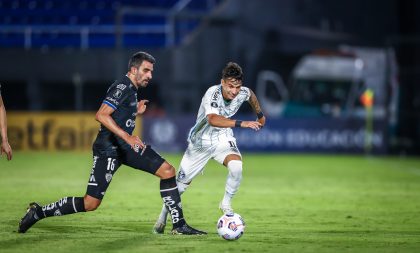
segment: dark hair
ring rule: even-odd
[[[229,79],[231,78],[240,81],[242,81],[243,77],[243,73],[241,68],[237,63],[233,62],[229,62],[223,70],[222,73],[222,78],[225,79]]]
[[[151,55],[145,52],[139,51],[141,52],[135,52],[137,53],[133,54],[129,61],[128,66],[128,71],[132,70],[131,69],[131,67],[135,67],[137,68],[141,65],[143,61],[147,61],[153,64],[155,64],[156,61],[154,57]]]

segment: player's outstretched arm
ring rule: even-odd
[[[261,125],[262,128],[265,125],[266,119],[262,111],[259,103],[257,98],[255,94],[251,89],[250,91],[251,95],[248,101],[253,110],[257,116],[257,120]]]
[[[138,147],[143,148],[144,146],[143,142],[142,142],[138,136],[134,136],[130,135],[118,126],[111,116],[111,115],[114,111],[114,109],[106,104],[104,102],[99,109],[96,114],[96,120],[112,132],[121,138],[126,142],[134,149],[138,149]]]
[[[8,160],[10,161],[12,158],[12,150],[10,144],[8,143],[7,128],[6,110],[5,109],[1,95],[0,96],[0,130],[1,140],[0,155],[4,154],[3,153],[3,151],[6,155]]]
[[[208,116],[207,114],[207,119],[210,125],[215,127],[226,128],[238,127],[249,128],[253,129],[257,131],[261,128],[261,123],[257,121],[248,121],[234,120],[215,114],[209,114]]]

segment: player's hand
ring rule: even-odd
[[[261,124],[261,128],[265,126],[266,120],[265,116],[264,116],[259,119],[256,120]]]
[[[137,104],[137,115],[143,114],[145,111],[147,107],[146,103],[150,102],[147,100],[140,100]]]
[[[260,122],[256,121],[244,121],[241,123],[241,127],[244,128],[250,128],[256,131],[260,130],[262,126],[262,124]]]
[[[145,144],[142,142],[138,136],[135,136],[129,135],[125,141],[127,142],[134,151],[139,152],[139,150],[144,148]]]
[[[6,153],[7,159],[8,160],[10,161],[12,158],[12,151],[11,147],[7,141],[3,141],[5,142],[2,142],[0,150],[0,155],[1,157],[4,151],[5,155]]]

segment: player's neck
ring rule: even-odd
[[[233,100],[230,99],[227,99],[225,93],[223,89],[222,90],[222,97],[225,103],[229,103]]]
[[[131,78],[128,72],[126,75],[126,77],[128,77],[129,78],[133,86],[137,89],[139,88],[136,84],[136,83],[132,78],[132,76]]]

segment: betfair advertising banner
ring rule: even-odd
[[[75,150],[82,151],[90,151],[92,148],[92,144],[95,139],[99,129],[100,124],[95,119],[95,112],[85,112],[81,113],[69,112],[44,112],[40,113],[16,112],[8,112],[7,116],[8,122],[8,135],[9,141],[14,150],[49,151],[71,151]],[[135,133],[140,133],[140,119],[136,119],[136,126]]]
[[[365,152],[366,136],[365,121],[353,119],[269,119],[266,126],[260,132],[255,132],[249,129],[234,129],[236,139],[240,150],[244,152],[305,152],[328,153],[361,153]],[[68,112],[34,113],[21,112],[7,112],[9,141],[14,150],[51,151],[90,151],[100,125],[95,119],[95,112],[78,113]],[[135,133],[146,143],[151,145],[159,152],[184,152],[187,145],[187,137],[189,129],[194,125],[195,115],[185,115],[183,116],[175,116],[157,117],[147,116],[137,118]],[[371,136],[372,153],[387,153],[387,121],[374,121]],[[246,119],[246,117],[238,116],[240,118]]]

